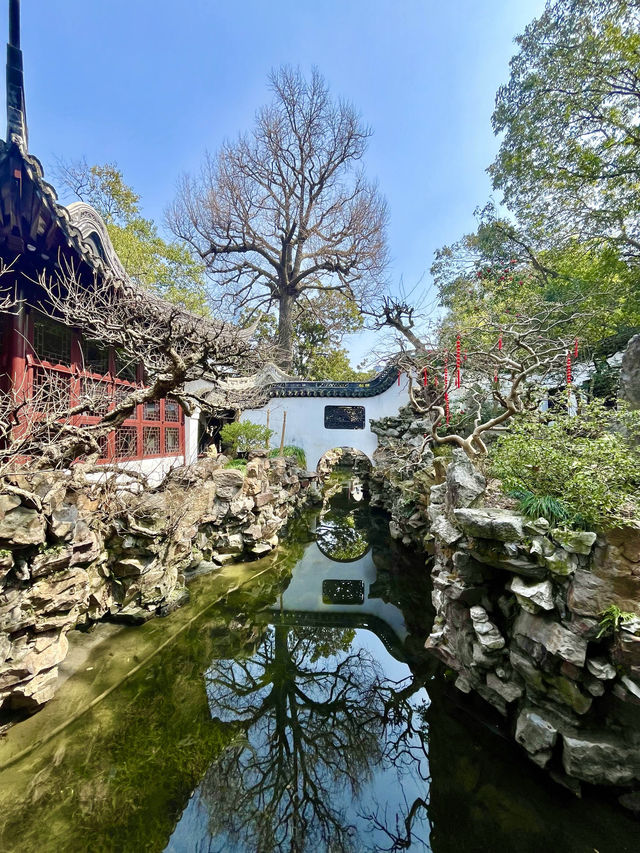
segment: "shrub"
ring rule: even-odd
[[[508,493],[517,500],[519,504],[520,511],[530,519],[544,518],[552,524],[556,525],[570,519],[571,515],[563,501],[549,495],[537,496],[528,491],[521,491],[516,489]]]
[[[227,469],[233,469],[240,470],[244,472],[246,469],[247,464],[247,460],[241,459],[234,459],[227,462],[224,467]]]
[[[264,447],[273,433],[273,431],[264,426],[245,420],[229,423],[224,425],[221,430],[221,437],[223,442],[230,450],[234,456],[239,452],[246,452],[251,449]]]
[[[490,472],[500,480],[506,490],[530,495],[529,502],[533,510],[533,500],[556,499],[567,511],[567,523],[577,526],[609,526],[621,524],[640,517],[634,495],[640,485],[640,454],[634,442],[640,428],[640,412],[630,412],[624,408],[614,411],[608,410],[600,400],[583,405],[578,415],[570,415],[565,411],[539,413],[514,421],[509,432],[498,440],[492,448],[490,460]]]
[[[280,456],[291,456],[296,458],[298,465],[302,468],[306,468],[306,456],[304,450],[298,446],[290,445],[284,445],[282,455],[277,447],[269,452],[269,457],[274,458]]]

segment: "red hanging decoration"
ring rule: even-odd
[[[500,332],[498,343],[498,350],[501,351],[503,347],[503,341],[502,332]]]
[[[569,349],[567,352],[566,375],[567,386],[570,387],[572,383],[572,370],[571,353]]]
[[[399,371],[398,374],[397,382],[398,386],[400,386],[401,376],[401,371]]]
[[[426,387],[428,382],[428,376],[427,367],[423,368],[423,386]]]
[[[578,338],[576,337],[574,341],[574,358],[577,359],[578,357]]]
[[[465,348],[464,355],[463,359],[465,363],[466,363],[468,356],[468,352]]]
[[[494,383],[498,384],[498,374],[497,369],[494,374]]]
[[[459,389],[461,386],[461,346],[460,335],[458,334],[456,342],[456,383],[455,387]]]
[[[439,383],[437,375],[434,378],[434,386],[437,387],[438,387]]]
[[[444,379],[444,392],[445,408],[446,422],[448,425],[450,421],[449,406],[448,381],[448,350],[445,354]]]

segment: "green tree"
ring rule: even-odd
[[[544,14],[532,22],[516,40],[521,50],[511,61],[510,82],[499,90],[492,122],[496,132],[505,134],[496,160],[490,170],[495,188],[503,191],[507,205],[530,230],[551,236],[554,244],[586,240],[594,246],[612,245],[626,258],[640,259],[640,129],[640,7],[637,0],[559,0],[548,3]]]
[[[124,180],[122,172],[115,163],[90,165],[83,161],[68,163],[60,161],[58,165],[58,180],[63,187],[77,198],[93,206],[103,217],[114,248],[125,269],[134,282],[147,289],[154,289],[166,300],[179,304],[197,313],[209,314],[204,278],[205,266],[194,257],[185,245],[176,241],[168,242],[161,237],[153,220],[143,217],[140,208],[140,197]]]
[[[310,380],[358,381],[369,377],[369,373],[354,369],[351,364],[347,350],[341,345],[345,335],[356,332],[363,327],[363,318],[356,304],[339,291],[323,291],[313,296],[305,295],[296,306],[294,313],[292,360],[291,369],[294,375]],[[263,314],[256,334],[258,339],[271,347],[277,343],[278,319],[274,313]]]
[[[537,311],[543,304],[562,303],[579,307],[573,328],[558,326],[555,330],[556,335],[566,337],[572,333],[579,337],[582,354],[589,353],[596,365],[623,348],[628,340],[640,327],[640,293],[638,270],[621,258],[616,248],[609,246],[586,246],[573,239],[555,247],[532,248],[530,237],[512,222],[497,217],[492,206],[488,205],[481,213],[477,230],[438,250],[431,270],[442,303],[449,311],[446,325],[453,327],[470,326],[474,317],[490,308],[507,322],[510,316]]]

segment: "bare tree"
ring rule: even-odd
[[[220,292],[234,310],[266,311],[275,306],[279,313],[278,338],[281,366],[291,367],[294,306],[303,295],[319,291],[339,290],[357,303],[365,303],[382,284],[387,260],[385,225],[387,220],[386,203],[357,167],[364,153],[370,132],[349,103],[332,101],[327,85],[316,69],[306,81],[299,71],[285,67],[271,74],[270,83],[275,96],[273,103],[259,110],[253,130],[232,143],[226,142],[215,157],[207,156],[199,177],[182,179],[177,199],[167,215],[172,232],[187,241],[204,260]]]
[[[112,386],[107,382],[83,376],[79,391],[71,397],[68,387],[56,372],[41,368],[44,374],[38,387],[29,387],[26,382],[0,393],[0,444],[2,460],[0,472],[65,468],[81,457],[90,465],[100,456],[102,439],[134,414],[137,406],[164,398],[176,400],[189,415],[196,406],[207,409],[206,396],[188,391],[188,383],[206,376],[208,380],[207,393],[219,388],[219,395],[228,396],[223,384],[226,376],[242,374],[258,366],[260,360],[248,332],[226,323],[201,318],[163,301],[127,282],[108,279],[82,280],[72,266],[63,266],[53,278],[42,273],[38,281],[41,297],[36,309],[66,326],[83,329],[84,341],[92,341],[105,348],[114,347],[122,361],[143,366],[144,382]],[[0,313],[9,314],[19,306],[7,293],[0,295]]]
[[[388,300],[381,314],[380,323],[391,327],[412,345],[397,357],[398,367],[408,373],[411,405],[418,414],[431,416],[431,428],[424,442],[437,445],[450,444],[458,446],[472,459],[485,455],[487,450],[483,434],[503,431],[510,419],[537,408],[551,385],[571,385],[576,329],[589,318],[570,305],[547,304],[528,315],[515,313],[509,318],[493,316],[490,310],[475,317],[473,326],[453,329],[449,319],[433,328],[430,335],[418,334],[415,328],[413,310],[409,304]]]

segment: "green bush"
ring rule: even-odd
[[[247,460],[241,459],[234,459],[227,462],[224,467],[227,469],[233,469],[240,470],[244,472],[246,469],[247,464]]]
[[[528,491],[522,491],[517,489],[512,491],[508,494],[518,500],[520,511],[529,518],[533,519],[544,518],[552,524],[556,525],[571,519],[571,515],[563,501],[551,496],[547,495],[538,496]]]
[[[281,455],[279,448],[272,449],[269,454],[269,457],[273,458],[281,456],[291,456],[296,458],[298,465],[302,468],[306,468],[306,456],[304,450],[298,446],[290,445],[284,445]]]
[[[253,423],[247,420],[229,423],[224,425],[221,430],[221,437],[224,445],[228,447],[231,452],[234,456],[239,452],[246,452],[252,449],[265,447],[267,442],[273,434],[273,431],[264,426]]]
[[[631,412],[624,408],[614,411],[607,409],[600,400],[582,406],[580,412],[573,416],[562,410],[542,414],[536,413],[514,422],[509,432],[498,440],[492,448],[490,456],[490,472],[502,481],[505,490],[528,494],[532,510],[532,499],[554,498],[567,510],[568,518],[566,523],[575,526],[615,526],[640,517],[635,497],[640,486],[640,454],[635,443],[640,429],[640,412]]]

